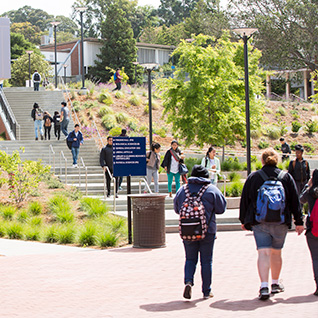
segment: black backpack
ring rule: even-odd
[[[67,147],[68,147],[71,151],[73,142],[72,140],[68,140],[68,136],[66,140]]]
[[[40,75],[37,73],[35,73],[34,76],[34,81],[40,81]]]

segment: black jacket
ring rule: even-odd
[[[167,167],[167,173],[170,173],[171,163],[171,159],[172,155],[170,151],[173,148],[170,148],[166,153],[164,157],[163,161],[161,165],[163,168]],[[178,147],[175,151],[180,157],[181,153],[181,152]],[[180,158],[179,163],[183,163],[183,160],[181,159]]]
[[[296,160],[295,158],[296,163],[294,169],[294,160],[290,161],[288,171],[292,176],[296,182],[297,183],[306,183],[310,178],[310,170],[308,161],[304,160],[303,159],[300,163],[297,158]]]
[[[291,154],[291,149],[289,145],[285,142],[285,144],[284,142],[281,146],[281,150],[283,154]]]
[[[112,145],[107,144],[104,148],[103,147],[100,153],[100,163],[101,167],[107,166],[110,170],[112,173],[113,169],[113,149]]]
[[[311,231],[312,226],[312,222],[310,220],[310,214],[318,197],[318,188],[314,188],[314,191],[310,191],[310,189],[307,184],[307,186],[305,186],[301,194],[300,195],[300,201],[303,205],[304,204],[307,202],[308,202],[308,207],[309,211],[308,215],[306,219],[306,234]]]
[[[246,229],[251,230],[252,225],[258,224],[255,219],[256,205],[258,190],[264,182],[264,181],[259,172],[255,171],[248,176],[244,185],[241,198],[240,207],[240,214],[239,219],[243,225],[244,224]],[[293,215],[294,217],[295,225],[303,225],[302,215],[296,185],[293,179],[290,174],[286,173],[282,180],[282,183],[285,191],[286,201],[286,205],[284,213],[285,215],[285,225],[286,223],[290,229]],[[274,166],[265,166],[261,169],[270,177],[277,177],[281,170]]]

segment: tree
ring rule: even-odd
[[[29,69],[28,54],[24,54],[13,62],[11,69],[11,76],[10,83],[14,86],[25,86],[25,82],[29,77]],[[51,75],[51,68],[50,64],[46,61],[42,55],[35,52],[30,55],[31,67],[31,72],[37,70],[41,74],[42,78],[47,77]]]
[[[25,53],[26,50],[37,50],[39,53],[39,51],[32,43],[28,41],[24,38],[23,34],[13,33],[11,32],[10,37],[11,35],[11,59],[16,59],[18,58]]]
[[[164,112],[167,116],[167,121],[173,125],[173,131],[177,137],[185,141],[186,145],[196,144],[202,146],[206,143],[220,146],[234,142],[238,138],[243,138],[245,134],[245,96],[243,43],[234,43],[230,41],[229,36],[226,32],[216,43],[214,38],[202,35],[195,36],[191,44],[183,40],[172,55],[178,55],[179,59],[174,78],[157,80],[157,87],[162,93]],[[263,86],[261,77],[262,73],[258,66],[258,62],[261,55],[260,50],[249,48],[250,99],[251,125],[253,130],[259,125],[262,114],[262,104],[253,97],[261,92]]]
[[[307,67],[313,71],[318,68],[318,34],[316,31],[318,11],[318,2],[315,0],[269,0],[265,1],[251,0],[230,0],[230,7],[233,17],[237,21],[237,25],[244,24],[251,27],[258,28],[259,32],[255,37],[255,45],[263,52],[262,63],[272,68],[296,68]]]
[[[62,15],[57,15],[59,16],[56,16],[55,20],[60,22],[62,23],[58,25],[58,28],[59,32],[72,33],[70,34],[76,35],[80,34],[80,30],[77,24],[71,19]]]
[[[26,40],[36,45],[40,45],[41,43],[41,31],[39,27],[35,26],[28,22],[23,22],[19,23],[13,23],[11,26],[11,32],[19,34],[22,34]]]
[[[137,60],[137,53],[136,42],[133,36],[133,31],[130,23],[124,16],[124,12],[117,3],[109,7],[106,20],[102,24],[101,29],[103,46],[100,50],[100,54],[96,56],[100,59],[95,61],[96,67],[93,67],[92,74],[103,82],[108,81],[112,75],[104,67],[109,67],[114,69],[125,67],[125,73],[129,76],[130,82],[133,78],[134,74],[134,65],[131,63]]]

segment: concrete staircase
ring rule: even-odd
[[[65,99],[61,91],[43,91],[35,92],[27,88],[5,88],[4,92],[14,114],[21,127],[20,136],[20,140],[12,141],[4,141],[0,142],[0,150],[4,150],[9,153],[15,150],[19,150],[22,159],[35,160],[41,159],[44,164],[50,164],[55,173],[63,183],[67,180],[67,184],[76,186],[85,194],[87,189],[87,195],[104,199],[104,179],[103,172],[99,164],[99,150],[94,140],[84,140],[84,144],[80,149],[79,158],[82,158],[87,169],[87,187],[86,181],[85,170],[80,160],[80,169],[72,168],[72,156],[70,151],[67,147],[62,133],[60,141],[56,141],[52,127],[51,134],[51,140],[35,141],[34,124],[31,114],[34,102],[38,103],[42,109],[48,111],[52,116],[55,110],[60,111],[60,104]],[[238,209],[232,207],[223,215],[217,217],[219,226],[219,230],[231,230],[239,228],[238,219]],[[166,220],[166,230],[170,232],[176,232],[178,225],[178,217],[173,210],[173,200],[167,197],[165,202]],[[123,190],[119,192],[119,197],[116,201],[116,212],[118,215],[127,216],[126,177],[122,184]],[[131,185],[132,193],[139,193],[139,183],[140,177],[132,177],[132,183]],[[160,193],[168,193],[167,182],[160,182]],[[113,197],[106,199],[110,206],[113,211]],[[62,151],[67,161],[67,177],[65,173],[65,161],[61,155]],[[71,120],[69,126],[69,131],[73,130],[73,121]],[[24,152],[20,149],[24,147]],[[173,193],[175,189],[173,185]]]

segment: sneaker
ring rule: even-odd
[[[123,189],[120,185],[118,189],[121,190]]]
[[[36,142],[38,139],[39,138],[35,138]]]
[[[118,197],[117,193],[115,197],[118,198]]]
[[[41,140],[43,140],[43,135],[41,135]]]
[[[183,297],[187,299],[191,299],[192,289],[192,285],[189,281],[186,285],[184,290]]]
[[[107,194],[108,199],[110,196],[110,194]]]
[[[208,299],[214,297],[214,295],[211,291],[209,294],[203,296],[204,299]]]
[[[76,168],[78,167],[77,164],[72,164],[74,165],[71,167]]]
[[[272,284],[271,287],[271,292],[272,294],[276,294],[282,292],[284,292],[284,285],[283,287],[282,283],[278,283],[280,284]]]
[[[269,290],[268,287],[264,287],[260,289],[259,294],[259,299],[262,300],[267,300],[270,296]]]

